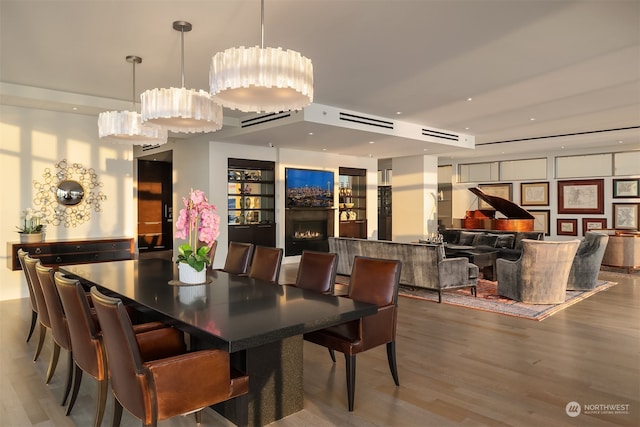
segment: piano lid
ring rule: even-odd
[[[486,194],[481,189],[476,187],[467,189],[490,205],[509,219],[535,219],[535,217],[526,210],[509,200],[496,196]]]

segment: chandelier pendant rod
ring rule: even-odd
[[[261,48],[264,49],[264,0],[261,0]]]
[[[132,71],[132,111],[136,111],[135,97],[136,91],[136,74],[135,67],[136,69],[136,64],[140,64],[142,62],[142,58],[134,55],[130,55],[126,57],[126,61],[132,63],[133,70]]]

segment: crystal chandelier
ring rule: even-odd
[[[261,0],[261,29],[262,35],[261,46],[231,48],[213,55],[210,71],[210,92],[213,98],[225,107],[246,112],[276,112],[301,109],[313,102],[313,68],[311,60],[292,50],[283,50],[279,48],[264,48],[264,0]]]
[[[98,119],[98,133],[101,140],[138,145],[160,145],[167,142],[167,132],[159,127],[143,125],[141,121],[141,115],[136,112],[135,97],[135,65],[142,63],[142,58],[135,56],[127,56],[126,61],[133,64],[133,80],[132,111],[111,111],[100,113]]]
[[[181,88],[158,88],[145,91],[141,96],[142,112],[142,122],[158,125],[170,131],[187,133],[200,132],[212,132],[218,130],[223,126],[222,107],[214,101],[207,91],[184,88],[184,33],[192,30],[192,26],[189,22],[181,21],[175,21],[172,28],[181,32],[181,70],[182,84]]]

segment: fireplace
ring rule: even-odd
[[[328,236],[334,236],[334,210],[330,208],[328,209],[313,208],[309,209],[297,208],[291,208],[286,210],[285,217],[285,256],[300,255],[303,250],[311,250],[328,252]]]

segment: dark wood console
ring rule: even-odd
[[[48,241],[33,243],[7,242],[7,267],[12,270],[20,270],[21,268],[16,252],[21,248],[29,253],[31,257],[39,258],[44,265],[55,267],[60,265],[110,261],[132,259],[134,252],[134,238],[116,238],[106,239],[96,238],[96,239]]]

